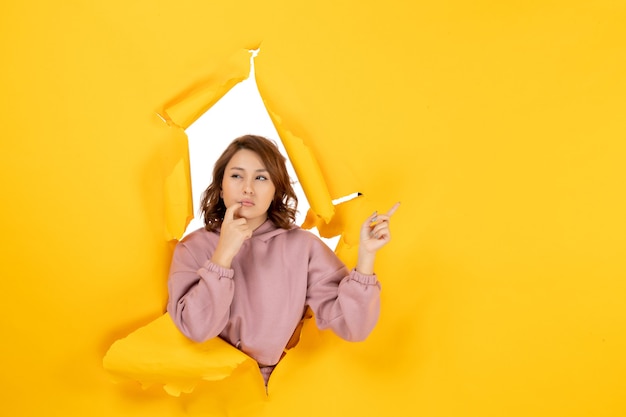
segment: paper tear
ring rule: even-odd
[[[281,117],[270,109],[266,103],[266,107],[271,118],[282,141],[286,151],[292,163],[307,198],[312,211],[326,222],[330,222],[334,214],[334,206],[325,180],[320,167],[310,149],[301,138],[292,133],[283,122]]]
[[[186,129],[231,89],[235,85],[249,77],[250,68],[250,55],[259,50],[241,49],[234,54],[227,60],[208,77],[187,89],[164,106],[163,110],[158,113],[159,117],[169,125]]]
[[[250,73],[248,78],[237,84],[190,126],[184,131],[188,137],[191,180],[194,218],[190,221],[183,236],[205,225],[200,210],[200,200],[202,194],[212,181],[213,161],[217,160],[222,151],[230,144],[233,139],[244,134],[254,133],[271,139],[276,142],[282,154],[287,157],[287,169],[295,192],[298,198],[298,211],[296,215],[296,224],[301,224],[309,208],[309,202],[286,151],[259,91],[255,75],[255,61],[257,56],[264,51],[259,48],[250,51]]]
[[[180,160],[174,164],[172,171],[166,174],[164,182],[165,228],[165,233],[167,240],[179,239],[193,218],[193,204],[191,192],[191,178],[187,137],[184,130],[196,120],[227,93],[233,86],[249,77],[251,65],[251,60],[258,52],[258,45],[256,49],[240,49],[202,80],[181,93],[164,106],[163,110],[157,112],[157,116],[170,127],[180,129],[185,140],[181,142],[185,149],[178,152]]]
[[[161,385],[168,394],[175,396],[193,391],[197,385],[203,381],[217,381],[229,378],[237,368],[244,366],[257,367],[256,362],[239,350],[217,337],[202,343],[193,342],[184,336],[175,326],[167,313],[146,325],[136,330],[124,338],[116,341],[109,349],[103,359],[103,367],[117,380],[131,379],[138,382],[145,388],[155,385]]]
[[[193,217],[193,205],[190,194],[188,191],[190,184],[189,164],[187,158],[183,157],[174,167],[170,173],[164,180],[164,184],[165,230],[166,240],[172,240],[180,238]]]

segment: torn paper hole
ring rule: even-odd
[[[205,227],[200,212],[200,203],[201,195],[211,182],[214,163],[232,140],[246,134],[254,134],[264,136],[276,141],[281,153],[287,157],[287,166],[290,176],[294,182],[293,186],[298,198],[298,213],[296,217],[296,224],[302,224],[310,206],[287,153],[269,116],[259,92],[255,79],[254,66],[254,57],[259,53],[259,49],[250,51],[250,73],[247,78],[234,86],[217,102],[185,130],[188,137],[193,207],[194,217],[186,228],[185,235],[199,228]],[[321,238],[333,251],[337,245],[338,237],[329,239]]]

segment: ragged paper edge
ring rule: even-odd
[[[335,210],[329,190],[319,165],[310,149],[301,138],[292,133],[283,122],[281,117],[271,109],[264,98],[265,106],[272,121],[278,133],[301,184],[304,192],[308,200],[311,210],[328,224],[334,215]]]
[[[318,230],[325,229],[320,235],[329,238],[341,235],[345,232],[346,228],[335,219],[337,206],[341,205],[333,198],[322,168],[309,144],[316,139],[302,134],[305,129],[299,128],[298,120],[285,120],[276,109],[280,107],[272,101],[271,93],[264,88],[264,83],[257,79],[256,82],[266,110],[278,134],[297,176],[310,207],[302,224],[301,228],[308,229],[318,226]],[[361,196],[359,189],[351,194]],[[259,72],[255,71],[255,77],[259,76]]]
[[[176,147],[180,158],[170,173],[166,175],[164,180],[165,218],[165,234],[167,240],[178,240],[182,236],[193,217],[193,207],[191,187],[191,178],[188,142],[185,130],[203,114],[216,103],[235,85],[248,78],[251,69],[250,58],[252,53],[251,49],[240,49],[202,80],[181,93],[163,106],[157,113],[160,118],[169,128],[179,129],[184,138],[180,146]]]
[[[203,80],[192,86],[167,103],[159,113],[160,117],[169,125],[186,129],[219,100],[235,85],[248,78],[250,71],[250,58],[252,53],[250,49],[241,49],[231,56],[208,76]]]
[[[200,343],[189,340],[177,329],[167,313],[148,324],[134,331],[126,337],[118,340],[112,344],[103,359],[103,366],[110,374],[113,380],[117,382],[127,380],[136,381],[146,388],[156,385],[162,386],[169,395],[178,396],[182,393],[191,393],[202,381],[219,381],[230,377],[237,368],[247,368],[258,369],[255,361],[218,337]]]
[[[191,190],[191,182],[190,165],[188,155],[188,146],[186,146],[187,151],[175,165],[171,172],[164,179],[163,187],[165,212],[165,231],[166,241],[178,240],[182,235],[193,218],[193,204]]]

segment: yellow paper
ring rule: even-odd
[[[132,333],[126,338],[116,341],[108,351],[102,362],[106,370],[120,377],[136,380],[146,387],[155,384],[161,385],[169,394],[177,396],[182,392],[191,392],[200,381],[219,381],[231,376],[237,367],[249,367],[258,373],[258,367],[255,361],[219,338],[214,338],[202,343],[193,342],[182,335],[172,322],[170,317],[166,314]],[[262,377],[259,373],[258,384],[263,385]]]
[[[448,2],[290,1],[50,1],[6,1],[0,16],[0,112],[3,121],[0,146],[3,313],[1,317],[0,399],[7,414],[23,416],[169,416],[209,415],[286,416],[341,416],[350,415],[616,417],[625,415],[626,333],[625,181],[626,127],[626,4],[609,0],[589,1],[506,2],[453,0]],[[165,313],[167,273],[173,246],[191,215],[187,146],[183,129],[249,71],[248,50],[258,48],[255,70],[259,90],[299,174],[306,177],[315,222],[327,233],[342,233],[338,253],[351,267],[356,259],[359,223],[368,215],[403,202],[392,220],[392,242],[377,255],[376,270],[382,285],[382,315],[367,341],[351,345],[307,322],[300,344],[285,357],[270,380],[269,395],[258,391],[258,373],[244,361],[222,380],[204,380],[205,354],[180,346],[189,374],[151,379],[146,371],[130,372],[142,359],[165,354],[167,345],[146,346],[139,330]],[[124,354],[126,365],[115,373],[127,382],[114,384],[101,359],[139,336],[142,355]],[[198,380],[192,392],[171,396],[159,385],[190,391],[189,375]],[[333,208],[332,200],[357,192],[363,196]],[[143,390],[135,380],[155,383]],[[206,363],[221,359],[210,351]]]

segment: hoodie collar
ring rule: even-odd
[[[253,231],[251,239],[258,239],[265,242],[269,241],[273,237],[287,232],[292,229],[299,228],[299,226],[292,224],[289,229],[285,229],[277,227],[270,219],[266,219],[264,223],[263,223]],[[221,227],[217,232],[221,235]]]
[[[290,229],[284,229],[276,226],[271,220],[267,219],[266,221],[253,231],[252,238],[255,239],[259,239],[266,242],[275,236],[285,233],[294,228],[299,228],[295,225],[291,225]]]

